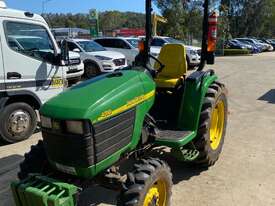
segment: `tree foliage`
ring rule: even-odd
[[[221,3],[222,7],[226,12],[222,15],[228,18],[229,30],[228,32],[234,37],[244,36],[267,37],[273,37],[275,34],[274,26],[275,26],[275,0],[222,0]]]
[[[189,2],[182,0],[154,0],[155,3],[160,10],[163,16],[168,19],[168,23],[160,26],[159,33],[162,35],[166,35],[174,37],[181,39],[196,38],[201,38],[202,16],[202,11],[201,9],[202,1],[189,1]]]
[[[232,37],[252,36],[259,37],[275,37],[275,0],[212,0],[212,2],[219,2],[220,17],[219,20],[219,36],[226,39]],[[168,19],[168,24],[159,23],[158,32],[161,35],[165,35],[182,39],[188,39],[190,38],[201,39],[202,19],[203,14],[202,9],[203,0],[153,0],[162,15]],[[122,28],[145,28],[145,15],[140,13],[112,11],[107,11],[99,13],[100,27],[100,31],[104,32]],[[45,14],[44,17],[51,27],[77,27],[86,29],[90,28],[89,14],[51,14]]]
[[[140,13],[130,12],[108,11],[104,12],[99,13],[100,29],[102,32],[109,31],[114,29],[127,28],[144,28],[145,26],[145,15]],[[48,23],[52,28],[65,27],[76,27],[85,29],[89,29],[91,26],[89,19],[89,15],[87,14],[72,14],[70,13],[66,14],[48,13],[50,14],[45,14],[43,15],[46,20]]]

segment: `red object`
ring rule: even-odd
[[[214,12],[209,16],[208,21],[209,26],[208,37],[208,49],[207,47],[208,52],[214,52],[216,48],[217,38],[217,34],[218,18],[218,14],[215,12]]]
[[[124,29],[119,29],[115,31],[117,36],[125,36],[123,37],[132,36],[144,36],[145,34],[145,29],[140,29],[136,28],[130,29],[132,28],[122,28]]]

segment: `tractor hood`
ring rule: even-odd
[[[95,123],[98,119],[98,118],[113,111],[118,111],[119,108],[126,108],[129,102],[138,101],[144,97],[148,97],[148,93],[153,99],[155,87],[155,83],[148,75],[143,72],[133,71],[127,70],[99,76],[99,77],[83,82],[73,87],[53,98],[44,104],[40,111],[43,116],[59,119],[73,120],[82,119],[88,119]]]

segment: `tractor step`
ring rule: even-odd
[[[159,141],[178,141],[183,139],[188,136],[193,132],[191,131],[184,131],[168,130],[158,130],[157,132],[157,136],[156,140]]]
[[[30,177],[20,182],[15,182],[11,184],[12,191],[16,205],[17,206],[76,206],[76,196],[78,192],[78,187],[73,185],[61,182],[47,177],[36,175],[31,175]]]

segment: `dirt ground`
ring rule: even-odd
[[[224,57],[218,58],[214,67],[222,82],[226,84],[229,91],[229,106],[230,112],[226,139],[223,152],[217,164],[208,170],[200,170],[192,168],[177,162],[171,161],[168,162],[172,168],[174,185],[173,189],[172,206],[215,206],[275,206],[275,200],[275,97],[275,53],[265,53],[260,55],[241,57]],[[13,145],[4,145],[0,146],[0,206],[14,206],[9,188],[10,181],[15,180],[19,162],[23,159],[23,154],[29,150],[30,145],[36,143],[40,137],[39,132],[29,140]],[[83,195],[86,205],[115,205],[117,194],[111,191],[100,188],[93,188]]]

